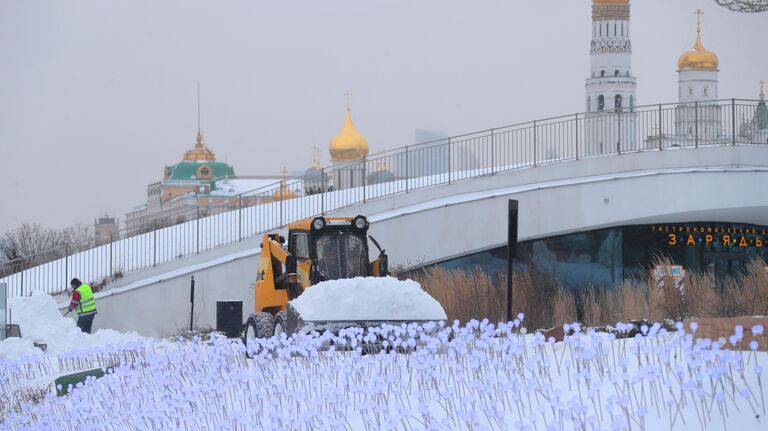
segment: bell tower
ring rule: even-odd
[[[592,0],[592,36],[590,49],[591,65],[590,77],[586,79],[586,110],[589,114],[586,123],[586,131],[585,154],[600,154],[636,150],[636,143],[634,137],[634,107],[636,103],[636,79],[631,73],[630,0]]]

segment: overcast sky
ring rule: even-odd
[[[196,84],[202,86],[202,127],[207,146],[242,175],[277,175],[284,165],[291,171],[304,169],[312,163],[312,146],[320,146],[323,165],[329,160],[327,145],[343,124],[344,92],[351,91],[353,118],[374,152],[414,143],[414,129],[430,129],[455,134],[584,110],[584,80],[589,73],[590,0],[369,0],[204,1],[0,0],[0,233],[28,221],[56,227],[87,221],[105,212],[123,218],[126,211],[145,202],[147,184],[162,179],[163,166],[175,163],[194,143],[196,128]],[[720,97],[757,98],[759,79],[768,80],[768,14],[744,15],[723,10],[711,0],[633,0],[632,5],[633,74],[638,78],[638,105],[676,101],[676,60],[695,40],[695,8],[703,8],[703,44],[720,57]]]

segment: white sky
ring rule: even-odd
[[[328,162],[327,144],[343,125],[344,92],[352,92],[353,118],[374,152],[412,144],[417,127],[455,134],[584,110],[584,79],[589,75],[590,0],[356,0],[217,1],[101,0],[0,0],[0,233],[24,222],[38,222],[55,228],[86,221],[106,212],[123,218],[126,211],[145,202],[147,184],[161,179],[163,166],[177,162],[194,143],[196,128],[196,82],[201,82],[203,129],[207,145],[241,175],[278,175],[284,165],[292,172],[311,166],[313,145],[321,148],[323,165]],[[638,78],[638,105],[676,101],[676,60],[695,40],[695,8],[703,8],[703,44],[720,56],[720,97],[757,98],[759,79],[768,80],[768,14],[744,15],[723,10],[711,0],[633,0],[632,5],[633,74]]]

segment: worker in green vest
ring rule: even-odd
[[[78,316],[77,325],[84,333],[90,334],[94,318],[97,312],[96,303],[92,289],[88,284],[83,284],[78,278],[73,278],[70,283],[72,291],[72,298],[69,305],[69,309],[65,315],[75,309]]]

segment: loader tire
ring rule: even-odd
[[[254,319],[256,327],[256,336],[259,338],[271,338],[274,334],[274,326],[275,324],[273,316],[267,312],[260,312],[255,314]]]
[[[249,347],[253,350],[253,340],[260,338],[268,338],[272,336],[274,332],[274,322],[270,313],[264,312],[260,312],[250,317],[247,322],[243,331],[243,343],[245,347],[247,358],[253,358],[253,352],[249,352]],[[251,346],[248,345],[250,341]]]
[[[274,336],[278,336],[282,333],[286,333],[286,336],[291,335],[287,331],[287,315],[286,311],[282,311],[277,313],[274,320]]]

